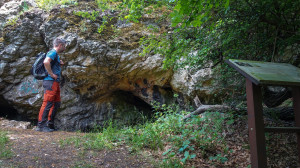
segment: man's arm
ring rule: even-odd
[[[51,63],[52,59],[48,57],[46,57],[43,63],[44,63],[45,68],[50,76],[56,80],[57,80],[58,76],[53,73],[51,67]]]

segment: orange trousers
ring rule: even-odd
[[[54,126],[54,118],[57,111],[60,107],[61,102],[60,93],[60,89],[59,82],[55,81],[45,80],[43,82],[44,92],[44,96],[43,103],[40,109],[38,119],[38,127],[41,127],[50,126],[50,125]]]

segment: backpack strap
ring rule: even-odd
[[[58,58],[58,54],[56,52],[56,55],[53,61],[53,64],[51,60],[51,69],[53,65],[57,62]],[[48,53],[47,52],[47,54],[48,54]]]

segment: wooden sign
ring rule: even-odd
[[[262,62],[258,61],[240,60],[232,59],[230,59],[226,61],[228,64],[234,68],[244,76],[252,81],[254,84],[259,85],[269,85],[290,86],[300,86],[300,69],[290,64],[284,63]]]
[[[275,132],[279,133],[286,132],[297,133],[298,151],[299,162],[300,160],[300,69],[292,65],[284,63],[279,63],[265,62],[242,60],[231,59],[225,61],[243,75],[246,79],[247,108],[248,116],[249,142],[250,146],[251,162],[251,167],[256,168],[267,168],[267,161],[265,139],[265,132]],[[295,127],[265,127],[263,119],[262,96],[261,89],[261,85],[292,86],[293,104],[295,116]]]

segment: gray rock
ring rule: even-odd
[[[18,121],[13,120],[9,120],[1,118],[0,119],[0,127],[5,128],[18,128],[25,129],[29,129],[29,128],[31,124],[30,122]]]
[[[204,104],[211,103],[211,99],[215,99],[214,94],[218,93],[219,89],[221,88],[213,77],[217,75],[216,74],[215,75],[209,65],[207,68],[199,69],[201,70],[181,69],[175,71],[173,75],[170,83],[173,89],[177,92],[181,92],[185,93],[185,96],[189,98],[193,98],[196,96],[200,97]]]

